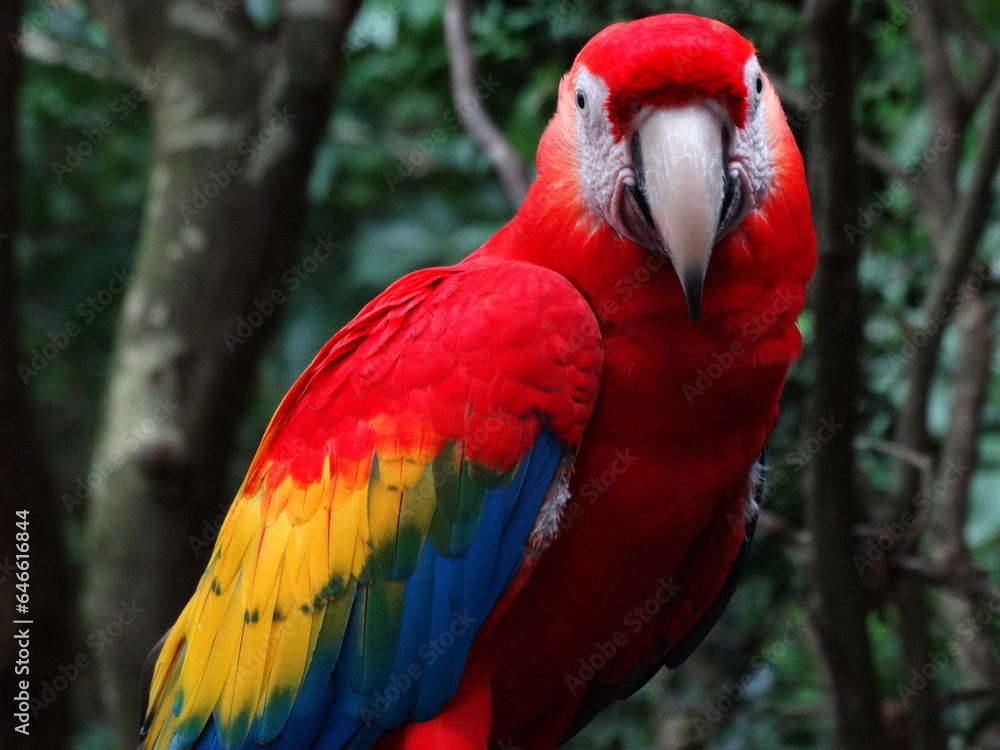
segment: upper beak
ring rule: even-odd
[[[654,110],[638,128],[632,143],[634,164],[638,189],[645,201],[644,211],[679,278],[684,292],[691,320],[697,322],[700,312],[702,289],[712,249],[715,244],[726,187],[724,127],[717,116],[703,105],[691,105]]]

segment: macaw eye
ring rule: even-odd
[[[762,96],[764,89],[764,84],[762,76],[758,74],[755,81],[754,88],[754,98],[759,100]]]
[[[585,95],[581,89],[576,92],[576,103],[578,108],[581,112],[585,112],[587,103]]]

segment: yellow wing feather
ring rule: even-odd
[[[228,514],[199,587],[166,640],[162,654],[174,654],[170,662],[161,657],[152,676],[150,707],[170,700],[175,711],[158,711],[147,733],[146,746],[176,730],[189,736],[198,732],[207,716],[214,715],[229,742],[245,740],[254,720],[261,720],[271,709],[268,699],[280,692],[295,694],[304,682],[317,647],[325,621],[342,634],[350,614],[355,585],[379,545],[395,544],[400,522],[425,531],[434,512],[434,483],[428,445],[413,446],[419,457],[395,451],[369,462],[338,465],[335,474],[328,457],[316,482],[302,486],[289,477],[269,487],[267,480],[258,483],[252,494],[240,493]]]

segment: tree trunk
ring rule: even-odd
[[[67,747],[70,701],[61,697],[41,705],[42,683],[59,675],[58,667],[73,662],[69,655],[74,607],[55,494],[34,425],[28,391],[18,372],[18,365],[25,363],[18,335],[14,244],[17,231],[17,186],[16,109],[21,60],[16,48],[5,41],[0,47],[0,477],[0,551],[0,644],[0,688],[5,696],[15,697],[21,690],[20,680],[29,681],[28,692],[33,700],[28,736],[12,731],[13,710],[4,709],[3,735],[11,739],[12,747],[50,750]],[[17,510],[27,510],[28,557],[27,586],[19,579],[15,543],[25,538],[16,539]],[[20,0],[4,0],[0,5],[0,37],[19,33],[22,5]],[[27,674],[14,673],[20,650],[14,640],[15,630],[29,630]],[[28,593],[26,612],[15,611],[15,594]],[[30,624],[14,624],[14,620],[30,620]]]
[[[850,22],[851,0],[809,0],[805,7],[807,70],[812,83],[829,87],[834,93],[811,121],[808,149],[811,188],[817,232],[819,261],[812,292],[815,315],[815,378],[810,417],[811,430],[819,431],[822,420],[831,418],[844,425],[823,447],[813,462],[806,510],[814,544],[813,554],[820,604],[816,619],[835,694],[838,745],[853,750],[881,750],[886,747],[876,678],[866,622],[865,590],[852,560],[854,523],[858,520],[859,502],[853,447],[856,425],[855,401],[857,392],[860,333],[860,297],[857,273],[858,251],[842,228],[855,220],[857,211],[853,111],[854,84],[852,55],[854,32]]]
[[[125,295],[95,461],[116,467],[92,498],[85,612],[90,627],[100,629],[121,616],[130,623],[99,660],[102,695],[123,745],[134,746],[139,719],[139,671],[147,652],[176,618],[203,567],[229,499],[226,488],[227,460],[266,332],[287,295],[281,277],[295,256],[306,203],[305,191],[315,147],[326,126],[345,33],[360,2],[283,2],[276,26],[265,32],[257,29],[236,0],[91,0],[91,5],[148,96],[155,133],[154,160],[136,264]]]

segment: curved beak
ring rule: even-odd
[[[633,137],[632,146],[637,187],[645,201],[644,214],[654,230],[682,285],[691,320],[697,322],[700,310],[703,283],[718,230],[726,186],[724,127],[718,117],[704,105],[690,105],[655,110],[643,121]]]

